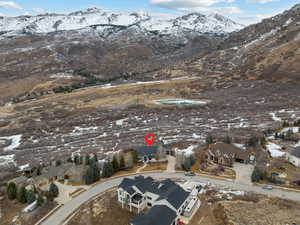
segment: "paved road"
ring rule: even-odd
[[[300,201],[300,193],[287,191],[281,189],[265,190],[258,186],[255,186],[237,183],[230,181],[216,179],[203,177],[199,176],[189,177],[184,176],[184,174],[180,173],[148,173],[144,176],[150,176],[155,179],[162,178],[179,178],[186,179],[191,181],[200,182],[209,182],[212,184],[220,186],[224,186],[238,190],[248,191],[252,191],[257,193],[262,194],[293,200]],[[118,185],[122,180],[124,178],[116,178],[97,185],[91,188],[74,199],[73,199],[60,208],[54,213],[46,220],[41,225],[59,225],[67,219],[69,215],[70,215],[84,203],[98,194],[113,187]],[[127,176],[130,177],[135,177],[133,176]]]

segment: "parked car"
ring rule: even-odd
[[[273,190],[273,187],[270,185],[266,185],[262,187],[263,189],[268,190]]]
[[[195,176],[195,173],[193,172],[189,172],[185,173],[185,176]]]

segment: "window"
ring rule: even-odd
[[[147,197],[148,200],[152,200],[152,198],[148,196]]]
[[[147,203],[147,206],[152,207],[152,204],[151,203]]]

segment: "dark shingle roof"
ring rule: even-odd
[[[125,189],[130,186],[134,185],[136,182],[137,181],[128,178],[124,178],[120,184],[119,187]]]
[[[171,180],[169,179],[159,182],[154,181],[153,179],[149,177],[145,178],[143,176],[139,176],[132,179],[124,178],[120,185],[118,186],[120,187],[127,191],[129,194],[134,193],[130,190],[132,186],[136,186],[142,193],[149,192],[157,194],[159,196],[158,200],[162,200],[164,199],[170,203],[174,208],[178,209],[183,203],[189,195],[189,193],[187,192],[180,186]]]
[[[300,146],[298,147],[296,147],[291,153],[292,155],[298,158],[300,158]]]
[[[173,185],[166,189],[162,191],[158,200],[162,200],[164,199],[168,201],[174,208],[179,209],[180,206],[182,205],[189,195],[189,193],[187,192],[181,187],[175,183],[173,183]]]
[[[146,156],[155,155],[157,152],[158,146],[141,146],[134,148],[140,157],[142,156]]]
[[[160,205],[155,205],[146,213],[141,213],[134,218],[132,222],[133,225],[171,225],[174,220],[175,220],[177,216],[175,211],[172,210],[166,206]]]

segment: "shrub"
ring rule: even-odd
[[[26,199],[28,204],[29,204],[33,203],[36,199],[36,197],[34,191],[30,190],[29,190],[26,195]]]
[[[27,202],[26,195],[27,197],[27,192],[25,187],[23,185],[18,192],[17,197],[18,201],[23,204],[24,204]]]
[[[49,188],[49,192],[52,194],[53,198],[54,198],[58,197],[59,193],[59,190],[56,184],[52,183],[51,183]]]

